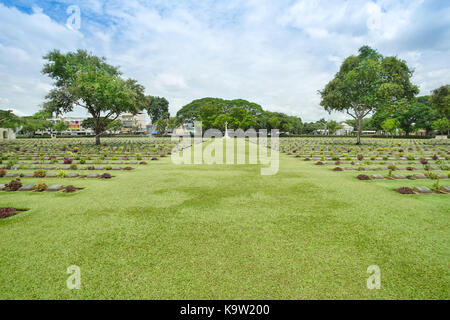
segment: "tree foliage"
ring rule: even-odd
[[[215,128],[221,130],[225,130],[225,123],[228,123],[228,128],[233,129],[241,129],[246,130],[250,128],[259,129],[278,129],[282,131],[293,133],[300,133],[302,128],[302,122],[300,118],[281,113],[264,111],[260,105],[241,99],[231,100],[227,100],[216,98],[205,98],[193,101],[179,110],[177,114],[180,123],[193,122],[197,120],[202,120],[203,129]]]
[[[51,128],[57,132],[62,132],[68,130],[69,126],[70,125],[66,122],[62,120],[58,120]]]
[[[21,122],[19,117],[12,112],[14,111],[8,110],[0,110],[0,128],[9,128],[13,129],[17,128],[20,124]]]
[[[121,120],[117,119],[115,120],[113,120],[106,125],[105,130],[108,131],[112,131],[114,132],[121,131],[122,127],[123,129],[123,124]]]
[[[434,122],[433,123],[432,128],[433,126],[433,129],[438,131],[442,134],[444,134],[450,130],[450,123],[449,119],[448,119],[444,117],[444,118],[439,119]]]
[[[127,112],[135,114],[146,107],[147,100],[144,94],[144,87],[132,79],[123,79],[117,67],[107,64],[105,58],[100,58],[81,50],[64,54],[55,49],[43,58],[48,61],[44,66],[42,72],[55,80],[54,87],[47,96],[47,101],[44,106],[47,111],[62,113],[71,112],[77,106],[85,109],[92,116],[93,126],[96,136],[96,143],[100,145],[100,135],[105,129],[105,123],[107,119],[115,120],[121,113]]]
[[[400,127],[400,123],[398,119],[394,118],[391,118],[384,120],[381,125],[383,130],[388,133],[393,134]]]
[[[450,119],[450,85],[445,85],[433,90],[432,95],[430,98],[430,102],[432,107],[443,117]]]
[[[399,126],[408,136],[409,133],[417,131],[421,129],[428,131],[432,129],[432,124],[438,117],[438,113],[432,108],[430,106],[418,101],[427,101],[423,97],[419,97],[413,101],[407,100],[401,100],[398,104],[397,108],[383,108],[377,111],[372,117],[372,121],[377,130],[382,129],[382,122],[390,118],[396,118],[399,122]]]
[[[338,131],[337,130],[342,128],[342,125],[339,123],[333,120],[331,120],[327,122],[327,128],[329,133],[332,134],[334,134]]]
[[[320,93],[322,99],[320,104],[329,112],[336,111],[345,112],[356,120],[358,129],[357,144],[360,144],[360,137],[362,129],[362,120],[371,113],[387,105],[393,105],[397,101],[404,98],[411,99],[414,95],[418,93],[418,88],[410,83],[410,79],[412,75],[413,71],[409,69],[405,62],[395,57],[384,57],[375,50],[367,46],[363,46],[359,50],[358,56],[351,56],[345,59],[334,79],[330,81]]]
[[[146,105],[147,112],[153,122],[156,123],[157,120],[162,119],[167,120],[169,117],[169,103],[167,99],[163,97],[158,97],[148,96],[147,99],[147,107]]]
[[[155,122],[157,132],[161,135],[165,133],[167,126],[167,121],[161,118],[160,118]]]

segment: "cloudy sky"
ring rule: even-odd
[[[59,49],[64,52],[84,48],[97,55],[106,57],[111,64],[119,65],[125,77],[135,78],[146,87],[147,94],[167,97],[172,114],[194,99],[205,97],[242,98],[261,104],[265,109],[299,116],[306,122],[322,118],[343,120],[346,116],[339,114],[329,115],[321,109],[317,92],[333,77],[344,58],[357,52],[360,46],[368,44],[384,55],[396,55],[405,60],[415,71],[413,82],[420,86],[421,94],[429,94],[430,90],[450,82],[450,6],[448,1],[418,0],[343,1],[323,0],[126,0],[38,1],[0,0],[0,109],[14,109],[19,116],[35,113],[51,88],[51,81],[40,73],[43,63],[42,56],[52,49]],[[78,7],[80,11],[79,30],[77,26],[76,12]],[[81,110],[75,114],[85,115]]]

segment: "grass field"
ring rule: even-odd
[[[308,299],[448,299],[450,250],[449,227],[449,195],[400,195],[393,188],[403,186],[405,181],[357,181],[355,172],[337,172],[281,154],[279,174],[261,177],[259,167],[254,165],[174,165],[168,157],[128,172],[114,172],[115,178],[105,181],[77,179],[70,183],[86,189],[73,194],[1,192],[0,207],[10,206],[31,209],[11,218],[0,220],[0,299]],[[66,268],[77,264],[81,269],[81,290],[68,290],[66,286]],[[366,268],[377,264],[381,269],[381,290],[368,290],[366,286]],[[408,182],[408,184],[432,185],[430,181]],[[61,183],[61,179],[44,179],[50,183]],[[36,183],[35,179],[24,179],[23,183]],[[1,178],[0,183],[8,182],[8,178]]]

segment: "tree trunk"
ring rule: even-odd
[[[357,143],[355,144],[359,145],[361,144],[361,140],[362,124],[362,118],[360,117],[358,117],[357,122]]]
[[[96,137],[95,135],[96,141],[96,145],[100,145],[100,126],[99,119],[94,116],[93,118],[94,126],[94,130]]]

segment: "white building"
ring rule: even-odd
[[[346,123],[344,122],[340,122],[341,128],[336,131],[336,135],[351,135],[354,130],[354,128]]]
[[[0,128],[0,140],[11,140],[16,138],[16,135],[13,129],[7,128]]]
[[[62,121],[66,122],[69,126],[68,130],[63,133],[70,134],[83,134],[90,135],[95,134],[93,130],[89,128],[83,128],[82,126],[82,122],[88,117],[64,117],[60,115],[59,116],[48,119],[46,120],[51,122],[52,124],[56,124],[57,122]]]
[[[122,114],[117,118],[121,121],[123,125],[122,132],[124,133],[128,133],[132,132],[133,127],[137,128],[136,132],[140,133],[144,133],[146,132],[147,120],[147,115],[145,112],[141,112],[135,115],[134,115],[130,113],[124,113]]]
[[[122,123],[123,127],[121,131],[123,133],[130,133],[133,126],[140,129],[136,130],[140,133],[145,133],[146,126],[147,122],[147,116],[145,112],[141,112],[135,115],[129,113],[125,113],[121,114],[118,118]],[[62,133],[67,134],[93,135],[94,131],[89,128],[85,128],[82,126],[82,122],[89,117],[63,117],[62,115],[58,115],[58,116],[48,119],[53,125],[60,121],[68,122],[69,127],[67,131]]]

